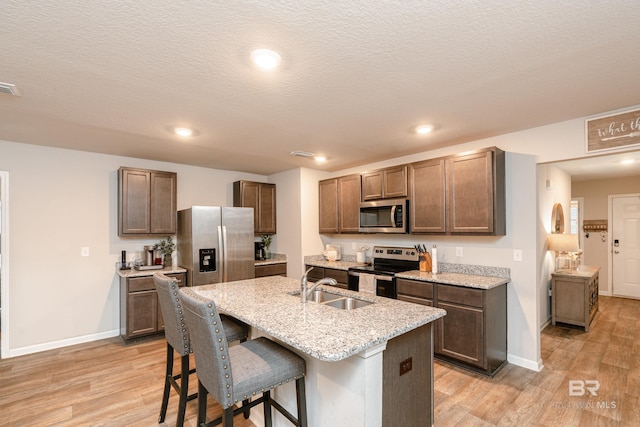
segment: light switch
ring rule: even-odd
[[[89,247],[81,247],[81,256],[84,257],[88,257],[89,255]]]
[[[522,250],[518,249],[514,249],[513,256],[513,260],[516,261],[522,261]]]
[[[457,247],[455,248],[456,252],[456,256],[458,257],[462,257],[463,255],[463,248],[461,247]]]

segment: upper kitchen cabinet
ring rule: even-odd
[[[177,210],[177,173],[122,167],[118,171],[118,190],[119,195],[118,216],[118,231],[120,236],[159,234],[166,235],[176,234]]]
[[[408,168],[409,186],[409,211],[410,233],[442,233],[446,232],[445,213],[445,194],[446,190],[445,179],[445,158],[438,158],[410,164]]]
[[[323,234],[344,233],[358,233],[359,229],[359,214],[360,192],[361,180],[358,174],[351,175],[319,181],[319,233]]]
[[[362,201],[381,199],[396,198],[402,198],[407,197],[408,193],[407,176],[407,165],[401,165],[387,168],[362,174]]]
[[[477,234],[506,235],[505,206],[505,156],[503,150],[493,147],[473,152],[452,156],[446,158],[446,210],[447,232],[454,234]]]
[[[254,234],[276,234],[276,188],[275,184],[263,183],[243,180],[234,182],[234,193],[233,198],[235,207],[250,207],[254,209]]]

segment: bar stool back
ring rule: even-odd
[[[182,303],[178,292],[179,286],[178,280],[157,272],[154,276],[154,281],[164,321],[165,337],[167,341],[166,366],[165,382],[163,396],[159,418],[159,423],[163,423],[165,419],[171,387],[173,387],[179,395],[179,402],[176,427],[183,426],[187,402],[196,398],[198,393],[188,395],[189,375],[195,373],[195,369],[190,369],[189,355],[192,351],[189,332],[184,320]],[[238,321],[234,321],[223,315],[222,321],[228,342],[247,340],[248,335],[248,326]],[[174,350],[181,356],[181,373],[173,375],[174,355]]]
[[[263,402],[265,426],[272,427],[271,406],[273,406],[296,426],[306,427],[307,423],[304,376],[306,368],[305,360],[293,352],[266,338],[262,337],[244,342],[232,347],[228,346],[221,320],[214,302],[198,295],[194,290],[188,288],[179,290],[184,307],[184,315],[192,337],[192,341],[198,372],[198,426],[213,426],[222,422],[224,427],[233,426],[233,416],[245,411],[245,406],[234,411],[233,406],[240,401],[260,395],[260,397],[247,404],[250,408]],[[270,396],[270,391],[280,385],[295,380],[296,384],[297,408],[297,419]],[[223,416],[206,425],[206,402],[207,392],[211,394],[223,409]]]

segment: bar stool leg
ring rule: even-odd
[[[184,423],[187,402],[189,381],[189,356],[188,354],[181,357],[181,369],[180,390],[179,403],[177,423],[176,426],[178,427],[182,427]]]
[[[306,378],[302,377],[296,380],[296,392],[298,415],[298,425],[301,427],[307,427],[307,421],[306,398],[305,383],[305,379]]]
[[[206,423],[206,416],[207,396],[208,392],[198,379],[198,412],[197,425],[200,426]]]
[[[263,405],[264,417],[265,427],[272,427],[272,413],[270,399],[271,401],[270,390],[269,392],[268,390],[263,392]]]
[[[166,366],[165,382],[164,387],[163,398],[158,422],[163,423],[165,419],[166,414],[168,405],[168,401],[171,389],[171,383],[170,379],[173,375],[173,353],[174,351],[170,344],[167,343]]]

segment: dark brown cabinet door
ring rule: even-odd
[[[249,181],[238,181],[234,183],[234,207],[248,207],[254,209],[254,234],[276,234],[276,193],[275,184],[262,183]]]
[[[177,227],[177,205],[176,188],[177,186],[175,173],[151,172],[150,181],[151,186],[150,199],[150,215],[151,233],[158,234],[175,234]]]
[[[438,301],[438,308],[446,309],[447,315],[436,321],[436,335],[437,333],[435,353],[471,364],[480,368],[485,368],[484,347],[483,322],[483,310],[479,308],[468,307],[446,302]]]
[[[410,186],[410,202],[409,206],[410,214],[410,233],[443,233],[446,231],[445,216],[445,160],[442,158],[419,162],[409,165],[408,173]]]
[[[401,166],[387,168],[383,170],[383,198],[402,198],[407,197],[408,193],[407,176],[407,168],[406,164]]]
[[[280,263],[278,264],[272,264],[255,266],[255,278],[265,277],[272,276],[282,276],[286,277],[287,273],[287,267],[286,263]]]
[[[119,226],[120,234],[145,234],[149,233],[151,229],[150,220],[150,202],[151,198],[150,171],[120,168],[119,173],[119,198],[120,202],[119,217]]]
[[[362,174],[362,200],[364,201],[380,199],[399,198],[407,197],[408,193],[407,176],[407,165],[401,165]]]
[[[154,171],[129,168],[119,168],[119,209],[118,213],[119,221],[119,235],[175,234],[177,217],[177,174],[170,172]]]
[[[276,234],[276,189],[275,184],[269,184],[261,183],[259,186],[259,199],[258,222],[258,233],[263,234]]]
[[[360,175],[350,175],[338,178],[338,198],[339,202],[338,206],[339,220],[339,233],[359,233],[359,214],[360,194],[361,182]]]
[[[324,234],[347,233],[359,233],[359,225],[360,186],[361,184],[360,175],[355,174],[342,177],[319,181],[319,233]]]
[[[319,233],[324,234],[338,233],[339,229],[339,216],[338,212],[339,208],[338,197],[338,182],[337,178],[319,181]]]
[[[375,171],[362,174],[362,201],[374,200],[383,198],[383,173],[380,169],[380,171]]]
[[[446,168],[447,196],[447,230],[451,233],[505,235],[504,165],[504,151],[493,148],[469,154],[454,156],[447,159]]]
[[[157,296],[155,289],[146,291],[130,293],[127,299],[127,337],[132,338],[152,334],[158,331],[158,316],[159,310]]]

